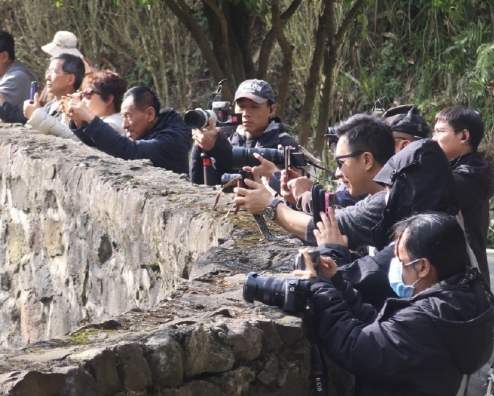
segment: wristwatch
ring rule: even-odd
[[[282,201],[278,199],[274,199],[269,206],[266,207],[263,211],[263,215],[266,219],[270,221],[274,221],[276,218],[276,206],[283,202]]]

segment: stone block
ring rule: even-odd
[[[64,252],[65,248],[63,244],[62,235],[62,231],[63,223],[50,218],[46,218],[44,222],[44,247],[49,257],[61,256]]]
[[[249,389],[250,383],[255,380],[255,372],[245,366],[241,366],[232,371],[225,373],[221,375],[222,389],[225,394],[229,396],[240,396],[244,392]]]
[[[146,360],[144,359],[141,347],[135,343],[127,344],[119,345],[114,349],[118,360],[118,370],[123,384],[126,389],[132,391],[140,391],[152,384],[150,370]]]
[[[60,373],[43,373],[36,371],[19,371],[4,374],[0,376],[0,388],[3,395],[28,396],[52,396],[58,394],[63,388],[65,380],[65,375]]]
[[[8,225],[8,248],[9,258],[11,263],[15,262],[21,259],[24,255],[28,254],[28,247],[24,230],[21,224],[19,223],[10,222]]]
[[[262,344],[262,332],[257,328],[248,322],[240,321],[233,321],[227,324],[228,328],[227,339],[237,359],[247,360],[249,361],[255,359],[260,355]]]
[[[152,337],[147,341],[146,346],[147,351],[145,355],[149,366],[153,382],[159,384],[164,387],[177,387],[183,384],[184,370],[183,366],[185,357],[183,349],[177,341],[165,332],[164,334],[158,334]]]
[[[79,359],[86,362],[83,366],[86,371],[90,373],[95,380],[98,396],[102,396],[111,395],[120,390],[122,386],[117,370],[117,362],[114,353],[106,348],[102,350],[92,350],[76,355],[72,355],[71,358]]]
[[[234,354],[231,348],[218,342],[206,331],[202,325],[198,325],[189,330],[183,345],[185,353],[185,378],[191,378],[199,374],[206,373],[216,373],[231,370],[235,361]]]
[[[262,343],[264,351],[277,350],[281,349],[283,344],[277,332],[274,321],[257,320],[254,325],[261,330],[263,334]]]

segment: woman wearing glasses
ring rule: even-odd
[[[120,133],[124,134],[120,112],[123,95],[126,90],[126,82],[118,74],[108,70],[104,70],[86,76],[82,85],[82,92],[77,92],[62,99],[60,109],[70,121],[68,125],[59,121],[53,117],[47,116],[42,128],[38,128],[39,132],[59,137],[80,141],[70,128],[70,123],[80,128],[83,124],[83,119],[88,115],[92,115],[97,116],[107,123]],[[69,102],[73,110],[68,112]],[[91,146],[90,142],[86,142]]]

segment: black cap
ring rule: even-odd
[[[272,87],[267,82],[263,80],[251,79],[252,80],[247,80],[241,83],[236,91],[234,101],[235,101],[241,98],[246,98],[252,100],[257,103],[260,104],[264,103],[268,100],[275,104],[275,96]]]
[[[429,135],[430,129],[427,123],[419,113],[417,108],[413,105],[403,105],[395,107],[389,109],[382,115],[383,121],[391,127],[392,131],[405,133],[413,136],[417,138],[427,138]]]

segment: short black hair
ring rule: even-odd
[[[6,51],[7,51],[9,55],[9,59],[14,60],[15,60],[15,45],[13,36],[11,34],[4,30],[0,30],[0,53]]]
[[[425,212],[423,213],[414,215],[397,223],[394,228],[394,234],[395,240],[401,239],[408,254],[411,260],[423,258],[427,258],[436,270],[439,282],[456,274],[466,270],[466,266],[469,261],[467,250],[467,244],[465,232],[455,217],[441,212]]]
[[[455,132],[455,134],[460,132],[465,129],[469,131],[470,135],[468,141],[474,152],[477,151],[479,145],[484,135],[484,126],[481,118],[478,112],[465,106],[452,106],[454,107],[449,107],[442,110],[435,116],[434,124],[440,121],[448,123],[452,127]]]
[[[150,88],[142,86],[136,86],[138,87],[133,87],[126,91],[123,97],[123,101],[124,100],[131,95],[133,98],[133,106],[141,111],[145,111],[149,107],[153,107],[155,111],[155,115],[158,116],[159,114],[161,105],[158,96]]]
[[[336,128],[336,133],[339,138],[344,136],[351,151],[354,152],[359,151],[370,152],[379,164],[384,165],[395,153],[395,144],[390,126],[385,123],[379,118],[373,115],[362,114],[358,114],[351,117],[342,124]]]
[[[62,71],[68,74],[72,74],[75,76],[74,89],[77,90],[79,89],[82,83],[85,73],[85,66],[83,60],[79,57],[75,55],[66,53],[62,53],[49,59],[52,60],[60,59],[62,62]]]

